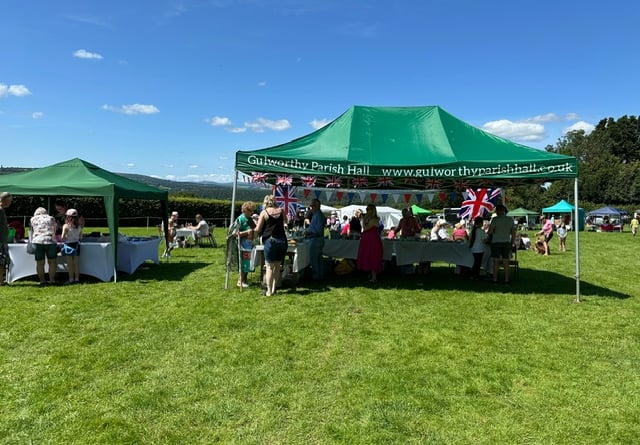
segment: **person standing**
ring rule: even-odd
[[[243,288],[249,287],[248,280],[248,273],[250,270],[251,253],[253,248],[254,230],[256,226],[252,217],[253,212],[256,210],[256,205],[251,201],[243,202],[241,209],[242,212],[235,221],[238,227],[238,236],[240,240],[240,249],[241,253],[239,278],[238,279],[237,286]]]
[[[639,222],[637,213],[634,213],[634,216],[632,220],[631,221],[630,225],[632,236],[636,236],[638,232],[638,228],[640,224]]]
[[[357,209],[352,217],[349,222],[349,239],[360,239],[362,228],[361,220],[362,212],[360,209]]]
[[[489,235],[491,250],[491,256],[493,259],[493,281],[495,284],[498,280],[498,274],[500,263],[502,263],[504,270],[504,283],[509,284],[509,263],[515,236],[515,227],[512,219],[506,216],[506,207],[500,204],[496,206],[496,216],[491,220],[489,228]]]
[[[558,227],[557,232],[559,240],[559,251],[564,252],[566,252],[566,240],[568,233],[566,225],[564,221],[562,221]]]
[[[62,229],[61,237],[65,247],[63,247],[62,254],[67,257],[67,268],[69,276],[68,284],[75,284],[79,283],[80,275],[79,254],[80,256],[80,240],[82,236],[82,227],[79,222],[79,216],[76,209],[68,209],[66,212],[66,219]]]
[[[553,236],[554,225],[551,219],[544,216],[541,219],[542,225],[543,223],[542,230],[538,233],[544,235],[544,251],[545,251],[544,255],[547,256],[550,254],[550,250],[549,243]]]
[[[319,281],[323,280],[324,276],[322,256],[322,252],[324,245],[324,217],[321,210],[321,202],[317,199],[313,199],[311,203],[310,218],[309,217],[310,222],[305,231],[305,237],[310,241],[310,261],[312,272],[312,280]]]
[[[383,267],[383,246],[381,238],[378,231],[379,223],[376,206],[373,203],[366,206],[366,212],[363,218],[363,224],[357,256],[357,269],[369,272],[369,281],[373,283],[377,282],[378,276],[382,271]]]
[[[421,227],[414,216],[410,208],[404,208],[402,211],[402,217],[394,231],[398,233],[399,231],[401,239],[412,239],[419,235],[421,231]]]
[[[40,286],[44,286],[56,283],[57,255],[56,226],[57,226],[55,218],[49,215],[44,207],[40,207],[35,210],[34,215],[30,220],[30,235],[32,243],[35,245],[35,252],[36,268]],[[47,258],[49,273],[49,282],[46,281],[44,263]]]
[[[277,205],[274,195],[268,195],[264,197],[263,205],[263,209],[259,217],[256,231],[260,233],[262,242],[264,246],[264,252],[266,272],[265,277],[266,285],[265,296],[271,296],[275,294],[276,290],[276,283],[280,282],[281,272],[281,266],[286,254],[288,247],[285,226],[287,224],[285,211]]]
[[[6,209],[12,204],[12,195],[7,192],[2,192],[0,195],[0,270],[0,286],[5,285],[5,271],[10,260],[9,255],[8,242],[9,227],[6,213]]]
[[[472,273],[471,275],[472,279],[480,279],[480,271],[483,260],[487,235],[483,227],[484,220],[482,216],[475,216],[473,226],[471,233],[469,244],[474,258],[474,263],[472,267]]]

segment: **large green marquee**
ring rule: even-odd
[[[576,158],[548,152],[518,144],[490,134],[464,122],[437,106],[409,107],[377,107],[353,106],[328,125],[312,133],[281,145],[250,151],[237,151],[235,167],[238,171],[250,175],[254,172],[272,174],[291,174],[295,185],[299,184],[302,176],[316,177],[318,186],[332,186],[338,176],[342,187],[357,187],[352,178],[386,178],[385,184],[390,188],[432,188],[433,180],[439,180],[439,188],[449,188],[461,180],[468,181],[469,185],[495,186],[525,182],[542,182],[578,177]]]

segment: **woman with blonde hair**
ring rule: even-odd
[[[256,231],[260,234],[262,242],[264,246],[264,252],[266,272],[265,274],[266,288],[263,295],[268,296],[274,295],[276,291],[276,283],[280,281],[281,269],[281,265],[284,260],[288,247],[285,227],[287,223],[287,216],[284,210],[277,205],[274,195],[266,195],[263,202],[263,209],[259,216]]]

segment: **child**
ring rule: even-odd
[[[559,250],[562,252],[566,252],[566,244],[567,230],[566,226],[564,222],[563,221],[557,229],[557,232],[559,240]]]
[[[65,222],[63,226],[61,236],[62,240],[65,244],[61,254],[67,257],[67,266],[69,277],[68,283],[71,284],[79,283],[80,272],[79,267],[80,241],[82,234],[82,227],[79,223],[78,211],[74,209],[68,209],[65,214]]]
[[[470,246],[474,259],[474,263],[472,269],[472,279],[480,279],[480,270],[484,254],[487,235],[483,227],[484,219],[480,216],[476,216],[474,219],[470,240]]]

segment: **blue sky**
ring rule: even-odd
[[[190,0],[28,1],[4,2],[0,16],[0,38],[3,43],[0,60],[0,163],[4,166],[39,167],[78,157],[115,172],[129,172],[176,180],[231,182],[235,152],[280,144],[304,135],[338,117],[352,105],[383,106],[438,105],[472,125],[537,149],[555,143],[568,129],[581,128],[590,131],[602,118],[640,114],[639,62],[640,46],[640,4],[634,1],[600,2],[544,0],[536,2],[502,1],[412,0],[391,2],[374,0]]]

